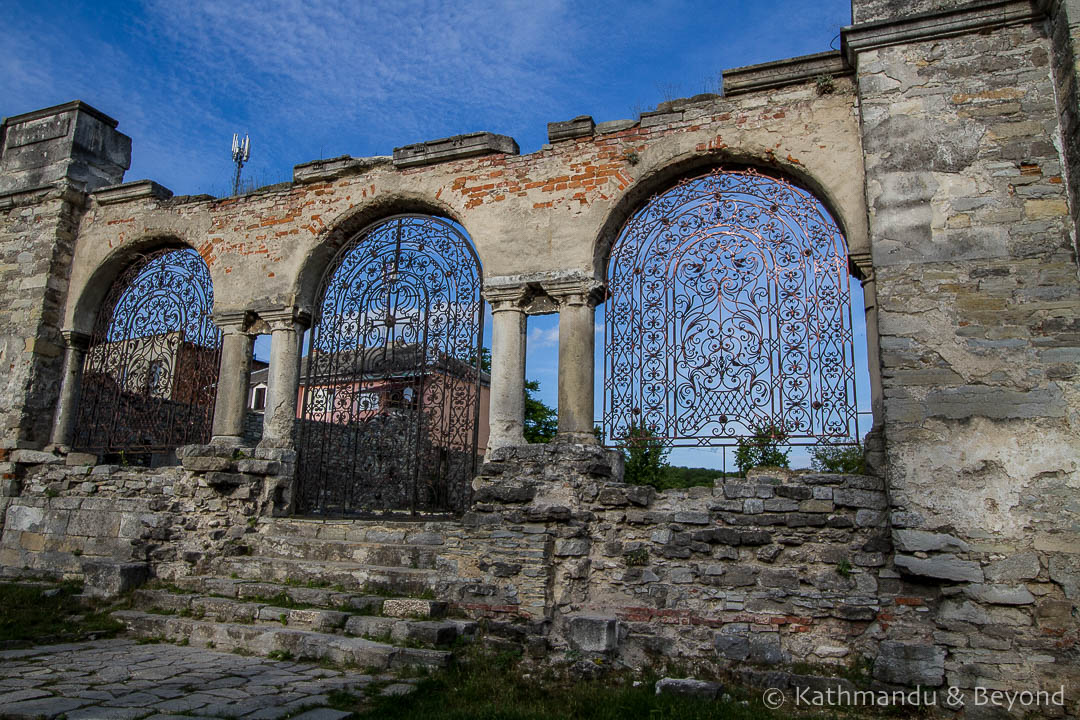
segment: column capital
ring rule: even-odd
[[[529,289],[527,284],[517,284],[502,286],[486,286],[482,291],[483,298],[492,306],[492,313],[514,310],[520,312],[524,312],[524,306],[529,295]]]
[[[284,330],[302,331],[310,327],[312,318],[310,313],[293,306],[279,309],[258,312],[258,316],[270,326],[271,331]]]
[[[61,335],[64,341],[66,347],[78,350],[84,350],[88,349],[91,338],[89,334],[71,329],[61,330]]]
[[[600,281],[592,279],[569,278],[560,280],[549,281],[544,283],[544,290],[562,306],[569,305],[587,305],[593,308],[605,299],[607,291],[605,284]]]
[[[220,311],[212,313],[211,318],[215,325],[219,327],[224,334],[248,334],[253,320],[253,315],[248,311]]]
[[[849,262],[859,272],[862,282],[866,282],[874,279],[874,271],[872,263],[872,257],[870,252],[857,252],[855,253],[849,253]]]

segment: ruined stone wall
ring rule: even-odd
[[[943,651],[947,682],[965,687],[1006,683],[1016,687],[1077,687],[1077,665],[1061,650],[1075,646],[1078,628],[1068,609],[1077,602],[1080,543],[1076,497],[1080,482],[1080,299],[1051,62],[1053,48],[1047,24],[1033,15],[1029,3],[1014,3],[1017,21],[971,27],[970,32],[883,44],[854,32],[846,37],[857,65],[880,336],[888,486],[896,552],[893,565],[906,576],[921,582],[930,613],[899,613],[883,630],[890,639]],[[972,18],[964,14],[949,17],[955,28]],[[913,26],[899,23],[894,39]]]
[[[8,461],[10,450],[18,447],[39,449],[48,441],[54,407],[58,396],[64,342],[60,332],[68,278],[83,200],[78,193],[64,189],[44,189],[30,194],[0,199],[0,369],[0,455],[0,462]]]
[[[561,140],[528,155],[493,154],[411,167],[396,167],[389,158],[339,158],[296,167],[296,182],[233,198],[171,198],[146,184],[94,192],[80,230],[72,276],[73,297],[64,314],[67,327],[86,330],[92,322],[100,282],[107,286],[118,268],[112,263],[169,237],[197,248],[209,265],[214,284],[216,313],[299,306],[310,311],[323,268],[347,237],[373,221],[401,211],[435,212],[461,222],[476,245],[487,284],[513,282],[526,278],[593,277],[622,219],[652,193],[665,188],[689,168],[725,162],[747,162],[781,170],[807,184],[828,202],[852,244],[865,249],[862,167],[852,83],[845,77],[836,78],[833,93],[819,94],[813,82],[676,104],[634,120],[601,123],[584,135]]]

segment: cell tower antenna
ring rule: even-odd
[[[236,170],[233,183],[233,195],[238,195],[240,186],[241,174],[243,165],[249,160],[250,154],[250,140],[246,133],[242,141],[238,134],[234,132],[232,143],[232,158],[236,166]]]

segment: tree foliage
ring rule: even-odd
[[[811,469],[820,472],[859,474],[865,474],[865,458],[863,448],[859,445],[822,444],[813,448],[811,452]]]
[[[740,476],[745,476],[748,470],[755,467],[766,466],[788,468],[790,465],[788,457],[791,451],[791,447],[781,448],[787,442],[789,435],[782,427],[769,422],[764,424],[752,426],[752,437],[739,439],[735,457]]]
[[[557,412],[541,401],[536,395],[539,391],[539,382],[526,380],[525,385],[524,436],[526,441],[530,443],[548,443],[555,437],[557,430]]]
[[[669,487],[667,472],[669,468],[667,459],[670,449],[655,433],[653,429],[640,424],[633,424],[621,439],[625,465],[625,482],[641,485],[650,485],[659,490]]]

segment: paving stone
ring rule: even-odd
[[[145,716],[148,711],[144,708],[123,708],[113,707],[91,706],[65,713],[66,720],[134,720]]]
[[[19,718],[34,718],[43,717],[49,719],[68,713],[78,708],[91,704],[92,701],[80,698],[49,697],[8,704],[2,708],[4,715]]]
[[[0,707],[4,704],[50,696],[54,693],[48,691],[33,689],[23,689],[11,692],[0,694]]]

